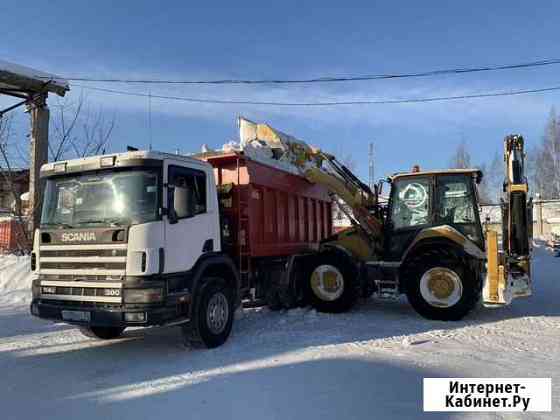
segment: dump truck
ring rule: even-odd
[[[280,283],[299,270],[299,259],[318,249],[320,242],[330,236],[332,228],[331,199],[325,187],[310,183],[300,176],[254,160],[240,152],[222,153],[197,158],[150,151],[132,151],[121,153],[45,164],[40,170],[45,187],[40,229],[35,230],[31,268],[39,275],[33,284],[32,314],[38,317],[78,325],[85,336],[103,339],[117,338],[129,326],[180,325],[185,342],[191,346],[212,348],[223,344],[231,332],[235,310],[244,299],[253,302],[272,302]]]
[[[504,185],[502,250],[495,231],[484,231],[479,218],[477,188],[483,174],[477,169],[422,171],[417,166],[410,172],[393,174],[386,180],[391,186],[388,203],[380,199],[383,182],[371,189],[334,157],[270,126],[239,119],[241,148],[183,156],[147,151],[135,151],[46,164],[40,171],[46,183],[40,229],[35,232],[32,265],[39,278],[33,282],[32,315],[78,325],[84,334],[103,339],[117,338],[127,326],[179,325],[186,344],[211,348],[225,343],[231,331],[234,311],[241,304],[268,304],[273,310],[309,304],[323,312],[347,312],[361,297],[396,298],[404,293],[415,310],[427,319],[460,320],[482,299],[484,305],[498,307],[531,293],[530,263],[532,222],[524,164],[523,137],[509,135],[504,142],[505,180]],[[341,200],[353,227],[332,235],[331,202]]]

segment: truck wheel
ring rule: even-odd
[[[279,291],[273,286],[271,286],[267,292],[266,295],[266,301],[268,308],[272,311],[278,311],[284,308],[281,299],[279,295]]]
[[[308,299],[312,307],[321,312],[338,313],[348,311],[354,304],[358,298],[360,290],[359,283],[356,273],[350,263],[340,256],[334,253],[326,253],[319,256],[310,268],[306,283]]]
[[[442,258],[435,259],[432,253],[428,255],[420,255],[414,259],[417,265],[408,264],[409,268],[406,273],[406,294],[409,302],[414,309],[425,318],[434,320],[455,321],[460,320],[468,314],[476,305],[480,299],[481,287],[481,278],[479,274],[471,269],[466,259],[460,259],[450,260]]]
[[[100,327],[91,326],[87,327],[79,327],[80,332],[84,335],[90,338],[105,339],[103,340],[114,339],[120,337],[125,329],[125,327]]]
[[[231,287],[221,278],[212,277],[204,279],[201,288],[195,301],[195,306],[192,312],[192,319],[181,327],[185,342],[188,346],[196,348],[213,348],[221,346],[228,338],[231,332],[234,318],[234,311],[233,292]]]

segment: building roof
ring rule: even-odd
[[[68,81],[58,76],[48,73],[5,61],[0,60],[0,90],[26,92],[33,92],[33,93],[46,91],[55,93],[60,96],[64,96],[70,88]]]

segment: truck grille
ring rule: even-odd
[[[39,274],[50,275],[91,276],[124,276],[126,267],[127,249],[127,244],[109,244],[107,245],[46,245],[40,246],[39,259]]]
[[[89,303],[122,304],[122,279],[125,275],[127,248],[127,244],[96,245],[40,245],[38,256],[40,283],[41,290],[40,297],[45,300]]]
[[[50,300],[75,301],[82,302],[93,302],[118,303],[122,303],[122,282],[101,282],[79,281],[55,281],[40,279],[41,295],[41,299]]]
[[[125,270],[126,266],[126,259],[121,262],[99,262],[85,261],[83,257],[80,260],[82,261],[70,262],[58,261],[54,262],[48,259],[42,258],[41,261],[41,268],[44,269],[92,269],[121,270]]]
[[[127,249],[101,249],[61,250],[53,250],[43,249],[48,247],[42,247],[41,252],[41,257],[126,257],[127,253]]]

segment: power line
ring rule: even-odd
[[[148,96],[148,111],[149,139],[149,149],[151,152],[152,148],[152,108],[151,101],[152,97],[151,93],[151,89],[149,89]]]
[[[95,87],[76,85],[79,87],[90,90],[114,94],[140,97],[144,97],[148,96],[153,99],[162,99],[196,103],[218,104],[229,105],[252,105],[275,106],[310,107],[342,106],[347,105],[382,105],[395,104],[422,103],[468,99],[509,96],[543,93],[560,90],[560,86],[547,87],[543,88],[502,91],[483,93],[448,96],[439,96],[419,98],[389,99],[375,99],[340,101],[310,102],[288,102],[266,101],[237,100],[221,99],[197,98],[147,94]]]
[[[255,84],[301,84],[318,83],[349,82],[375,80],[424,77],[446,75],[508,70],[530,68],[554,65],[560,64],[560,58],[553,58],[521,63],[459,68],[442,69],[419,72],[398,73],[390,74],[380,74],[349,76],[328,76],[300,79],[228,79],[206,80],[174,80],[152,79],[105,78],[85,77],[76,76],[72,77],[64,77],[68,81],[88,82],[121,83],[156,84],[200,84],[207,85],[240,84],[250,85]]]

